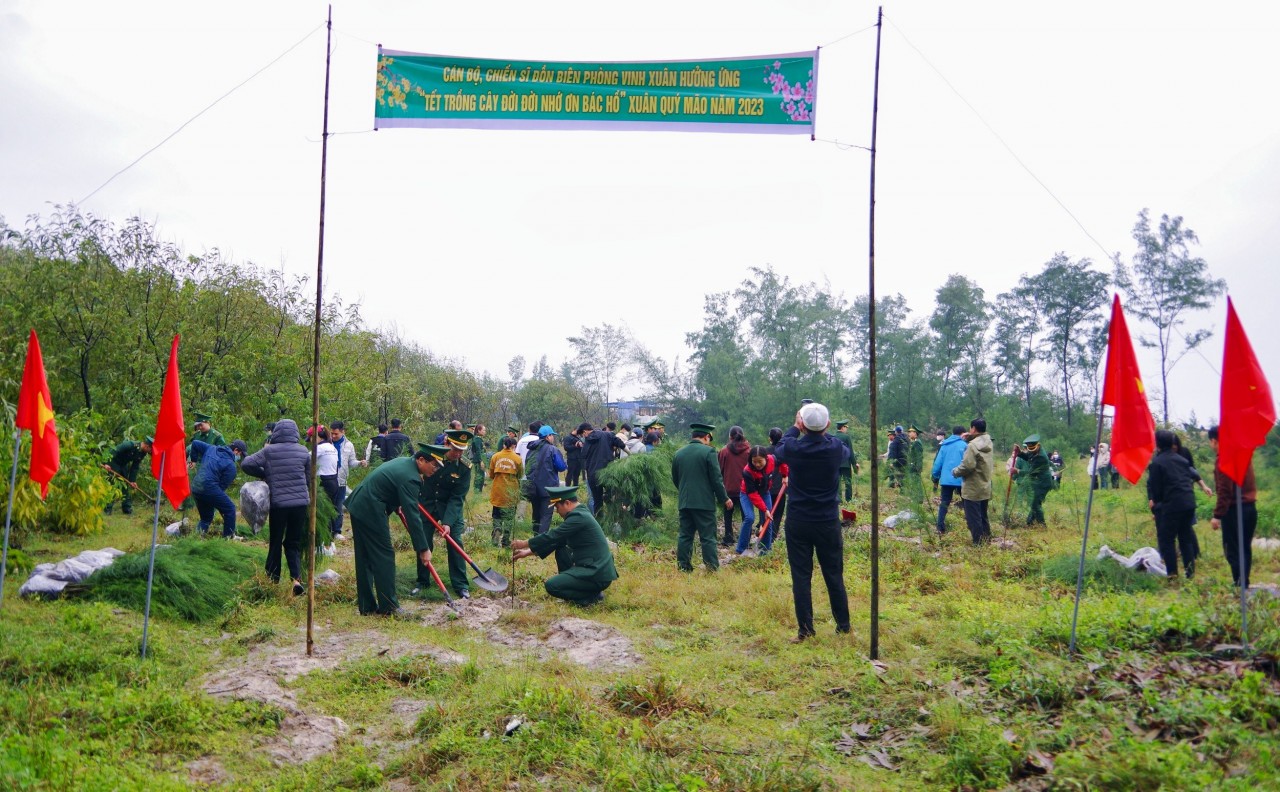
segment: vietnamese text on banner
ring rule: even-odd
[[[411,127],[432,128],[641,130],[794,134],[813,134],[817,64],[816,52],[694,61],[604,62],[512,61],[418,54],[380,49],[377,71],[375,128]]]

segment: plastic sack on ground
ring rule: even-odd
[[[36,566],[28,579],[19,589],[20,596],[39,596],[51,599],[58,598],[68,584],[81,582],[98,569],[111,565],[117,557],[124,555],[122,551],[109,547],[99,551],[89,550],[83,551],[77,556],[55,563],[44,563]]]
[[[240,508],[240,517],[251,526],[253,534],[257,535],[267,522],[270,506],[270,493],[268,484],[263,481],[249,481],[242,486],[239,494]]]
[[[1115,560],[1126,568],[1138,571],[1143,571],[1160,576],[1167,576],[1167,569],[1157,550],[1149,546],[1140,548],[1130,556],[1123,556],[1113,551],[1107,546],[1103,544],[1097,557],[1099,560],[1109,557]]]
[[[909,510],[904,510],[885,519],[884,524],[886,528],[894,528],[900,522],[907,522],[915,519],[915,514]]]

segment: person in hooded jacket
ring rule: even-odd
[[[931,478],[936,488],[941,486],[941,494],[935,529],[940,535],[946,532],[945,518],[949,510],[952,498],[959,495],[964,482],[962,478],[952,475],[952,470],[960,465],[968,445],[963,436],[965,427],[957,425],[952,428],[952,434],[941,442],[932,467]]]
[[[743,469],[749,463],[751,446],[746,440],[742,428],[735,425],[730,428],[728,442],[718,453],[718,461],[726,493],[736,494],[741,491]],[[735,538],[734,523],[734,514],[740,506],[738,502],[730,501],[723,512],[724,526],[724,535],[721,542],[721,546],[728,547],[733,545]]]
[[[579,426],[579,432],[583,437],[583,462],[588,484],[593,515],[598,519],[602,511],[604,502],[604,489],[599,480],[599,473],[609,464],[614,461],[616,451],[625,450],[625,443],[613,433],[605,430],[593,430],[591,423],[584,423]]]
[[[567,469],[567,465],[562,454],[555,443],[556,433],[553,427],[544,424],[539,430],[539,439],[530,445],[527,460],[531,460],[532,468],[527,474],[532,487],[533,496],[531,500],[535,534],[544,534],[549,530],[553,511],[550,507],[551,496],[548,490],[562,486],[558,475]]]
[[[971,421],[968,443],[959,464],[950,471],[952,476],[963,480],[961,491],[964,507],[965,517],[974,546],[990,541],[991,535],[988,507],[992,496],[992,479],[994,470],[993,453],[993,444],[988,433],[985,419],[976,418]]]
[[[276,422],[269,444],[242,461],[241,468],[246,474],[265,480],[270,488],[269,535],[269,548],[265,566],[267,573],[274,583],[280,580],[282,550],[292,578],[294,595],[302,594],[300,550],[306,526],[310,500],[308,483],[311,472],[311,453],[299,443],[300,433],[296,423],[288,418]]]
[[[223,518],[223,539],[236,537],[236,510],[234,502],[227,496],[226,490],[234,481],[237,470],[237,462],[245,457],[248,448],[243,440],[235,440],[228,446],[217,446],[198,440],[193,440],[188,449],[188,459],[197,464],[197,470],[191,481],[191,490],[199,516],[198,529],[201,535],[206,534],[212,522],[214,511],[218,512]]]

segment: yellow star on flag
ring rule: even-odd
[[[42,392],[37,395],[37,436],[43,438],[46,427],[50,421],[54,420],[55,415],[52,409],[47,403]]]

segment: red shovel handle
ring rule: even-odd
[[[763,538],[769,526],[772,522],[776,511],[789,485],[789,480],[780,488],[778,498],[766,516],[757,535],[757,541]]]
[[[434,580],[444,595],[447,601],[452,604],[453,600],[433,565],[429,560],[425,564]],[[407,530],[407,521],[402,510],[397,509],[397,514]]]
[[[439,534],[445,538],[451,547],[461,555],[464,560],[479,572],[481,572],[473,560],[469,557],[458,543],[454,540],[450,534],[446,533],[438,521],[419,503],[417,507],[436,529]]]

